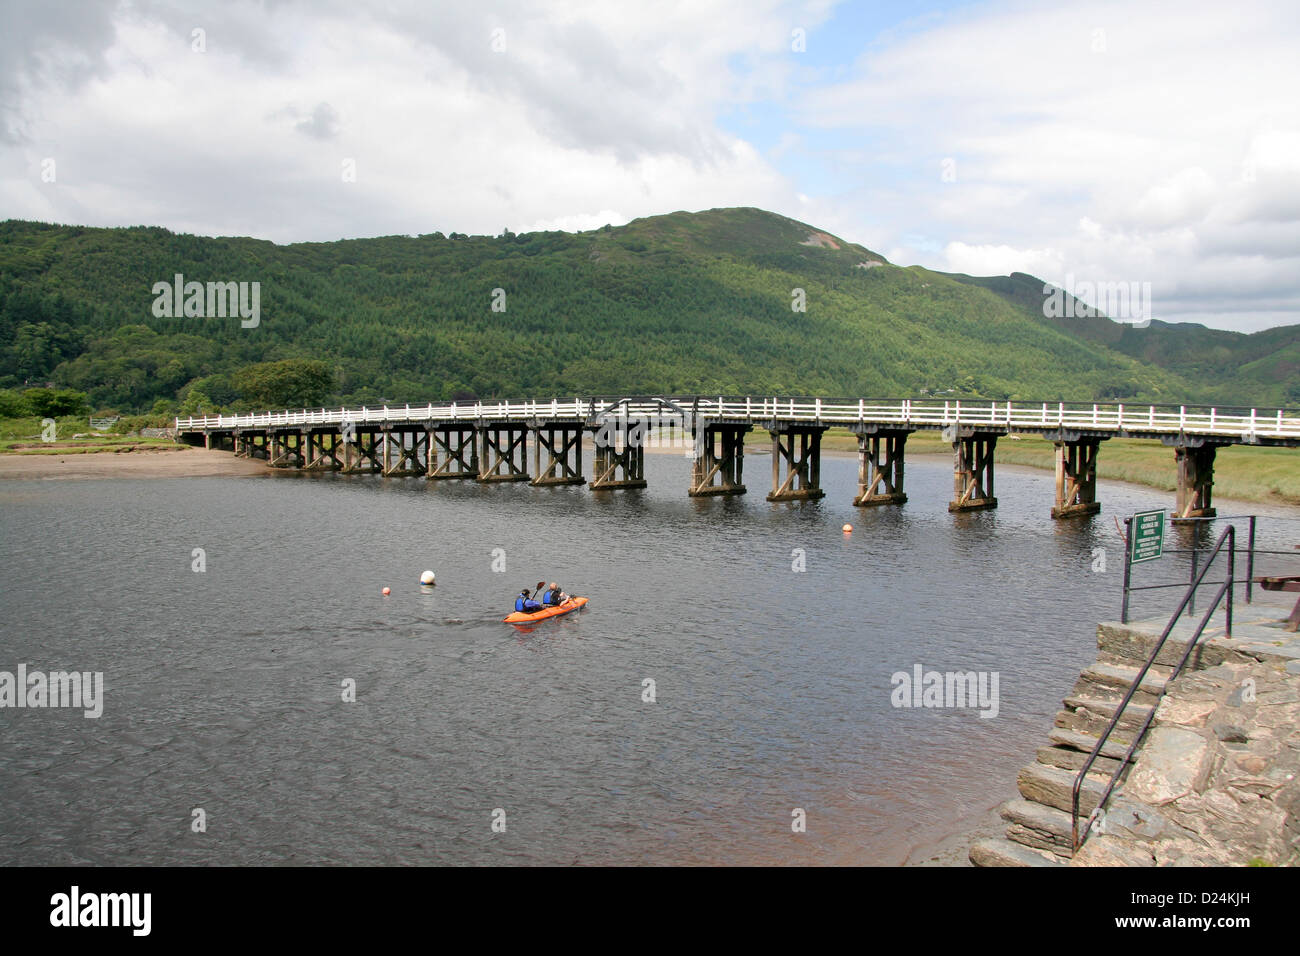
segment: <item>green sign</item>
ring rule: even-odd
[[[1161,510],[1136,514],[1131,518],[1130,533],[1130,563],[1136,563],[1157,559],[1162,556],[1164,532],[1165,512]]]

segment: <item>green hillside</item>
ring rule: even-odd
[[[1044,284],[1040,279],[1019,272],[1007,277],[950,276],[959,281],[989,289],[1040,322],[1147,363],[1162,367],[1204,387],[1203,397],[1218,403],[1300,404],[1300,325],[1283,326],[1251,334],[1213,329],[1194,323],[1167,323],[1154,318],[1146,329],[1114,322],[1103,316],[1047,318],[1043,316]]]
[[[1016,297],[1015,280],[977,280],[888,264],[877,254],[795,221],[754,208],[662,215],[580,234],[553,232],[485,237],[434,234],[279,246],[261,240],[178,235],[157,227],[102,229],[10,221],[0,223],[0,390],[47,384],[86,392],[93,407],[130,411],[248,407],[267,394],[258,363],[319,359],[328,375],[311,396],[329,404],[422,401],[457,398],[663,392],[884,397],[928,393],[1037,400],[1201,401],[1219,398],[1227,385],[1236,401],[1264,404],[1281,401],[1285,384],[1297,382],[1294,335],[1280,359],[1269,346],[1250,351],[1234,338],[1201,367],[1185,354],[1148,353],[1125,344],[1126,327],[1113,342],[1094,332],[1053,324]],[[199,282],[260,282],[260,325],[243,329],[238,318],[156,318],[153,286],[178,274]],[[807,311],[794,311],[798,288],[803,290]]]

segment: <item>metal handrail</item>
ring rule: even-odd
[[[1226,579],[1220,587],[1187,643],[1184,652],[1166,681],[1160,696],[1164,696],[1169,684],[1179,676],[1214,612],[1226,594],[1226,636],[1231,637],[1233,609],[1232,591],[1235,565],[1235,526],[1229,525],[1219,537],[1206,562],[1193,582],[1189,584],[1181,601],[1166,625],[1152,652],[1122,699],[1106,729],[1076,775],[1072,790],[1072,847],[1076,852],[1082,844],[1079,833],[1079,806],[1081,790],[1087,774],[1122,718],[1125,710],[1158,657],[1175,625],[1192,599],[1195,592],[1227,541],[1229,550],[1229,561]],[[1152,707],[1110,779],[1096,806],[1089,816],[1085,834],[1090,832],[1094,820],[1102,810],[1154,719],[1159,703],[1159,699]]]

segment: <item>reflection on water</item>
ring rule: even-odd
[[[689,462],[679,455],[649,455],[649,489],[625,492],[323,475],[157,481],[7,482],[0,488],[0,560],[5,571],[0,666],[104,671],[105,716],[91,721],[69,711],[0,709],[0,863],[896,863],[913,844],[942,836],[1013,791],[1016,771],[1041,743],[1063,695],[1094,652],[1095,621],[1117,616],[1123,551],[1111,515],[1168,505],[1162,494],[1106,485],[1098,519],[1051,522],[1051,474],[1002,470],[996,511],[948,515],[952,474],[946,461],[909,461],[906,506],[854,510],[855,461],[825,460],[823,501],[770,505],[757,468],[744,498],[688,499]],[[893,708],[891,674],[923,668],[1000,673],[999,717],[987,721],[975,710]],[[519,590],[544,578],[592,600],[587,608],[523,633],[501,622]],[[209,831],[190,832],[191,811],[203,807]],[[806,811],[807,833],[791,832],[794,809]],[[205,549],[206,571],[191,571],[193,548]],[[437,571],[437,587],[418,586],[424,568]],[[504,810],[505,832],[492,832],[495,809]]]

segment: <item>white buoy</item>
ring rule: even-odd
[[[384,587],[382,590],[382,594],[385,596],[389,596],[391,592],[390,587]]]
[[[421,585],[435,585],[435,573],[431,570],[425,570],[420,577],[420,581]]]

